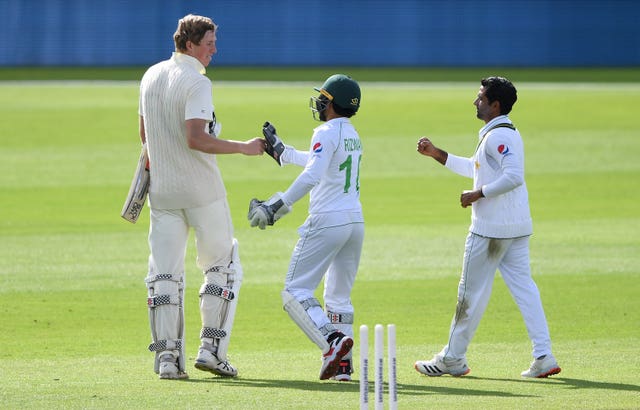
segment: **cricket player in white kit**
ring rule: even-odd
[[[149,68],[141,79],[139,106],[141,141],[147,144],[150,168],[150,182],[149,193],[150,215],[149,245],[151,250],[147,279],[149,316],[152,340],[148,349],[156,353],[154,369],[161,379],[187,379],[185,368],[184,306],[185,275],[184,262],[189,229],[194,228],[197,248],[197,266],[204,274],[204,282],[200,290],[201,342],[195,364],[195,368],[224,376],[235,376],[238,372],[227,360],[227,352],[242,276],[242,271],[224,186],[216,161],[216,154],[241,153],[247,155],[261,155],[264,151],[264,140],[257,138],[243,142],[219,139],[220,127],[215,121],[211,82],[205,75],[205,69],[216,52],[216,26],[208,17],[189,15],[180,19],[174,36],[175,50],[171,58]]]
[[[300,236],[292,255],[282,294],[284,309],[307,336],[322,350],[323,358],[319,379],[351,380],[351,350],[353,343],[353,324],[354,310],[350,297],[359,264],[364,236],[364,222],[359,195],[359,172],[362,155],[362,145],[358,134],[349,119],[359,108],[361,97],[359,85],[347,75],[337,74],[328,78],[321,88],[314,88],[321,94],[318,98],[312,97],[310,104],[314,117],[325,122],[314,130],[309,151],[299,151],[282,143],[271,126],[265,124],[267,151],[280,165],[294,164],[305,168],[284,193],[277,193],[265,202],[253,200],[248,214],[251,225],[264,229],[266,225],[271,225],[290,210],[292,205],[310,192],[309,216],[298,231]],[[324,310],[315,296],[314,292],[324,277]]]
[[[428,376],[439,376],[446,374],[461,376],[469,373],[466,357],[467,348],[473,337],[489,301],[496,270],[500,270],[503,279],[520,310],[533,346],[533,361],[529,369],[521,373],[523,377],[548,377],[561,371],[552,353],[550,336],[538,288],[531,276],[529,256],[529,238],[532,233],[532,224],[524,175],[524,150],[522,138],[508,116],[517,99],[517,91],[510,81],[501,77],[489,77],[481,81],[481,86],[474,104],[477,109],[477,117],[486,123],[479,133],[479,142],[473,157],[463,158],[448,153],[434,146],[428,138],[423,137],[418,141],[417,152],[432,157],[451,170],[474,181],[473,190],[462,192],[460,199],[462,207],[472,206],[472,220],[465,246],[462,273],[458,288],[457,308],[450,328],[448,344],[430,361],[417,361],[414,366],[417,371]]]

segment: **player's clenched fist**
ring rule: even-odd
[[[417,143],[417,150],[420,154],[431,157],[438,161],[444,166],[448,157],[448,153],[438,148],[426,137],[421,137]]]
[[[417,151],[423,155],[432,156],[435,151],[435,147],[427,137],[422,137],[418,140],[417,147]]]

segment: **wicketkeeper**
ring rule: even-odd
[[[278,192],[266,201],[251,200],[248,218],[251,225],[264,229],[291,211],[293,204],[310,193],[309,216],[299,230],[300,237],[293,251],[282,295],[284,309],[310,340],[321,349],[323,356],[319,379],[352,380],[351,350],[353,343],[353,330],[354,310],[350,297],[359,264],[364,235],[364,222],[359,196],[360,188],[359,175],[362,156],[362,145],[358,134],[349,119],[358,111],[361,98],[360,86],[347,75],[337,74],[328,78],[321,88],[315,88],[321,95],[311,98],[310,105],[314,118],[324,122],[313,131],[309,151],[300,151],[283,143],[270,123],[264,123],[263,132],[267,142],[266,151],[281,165],[294,164],[305,168],[284,193]],[[324,277],[324,308],[314,296],[314,292]]]

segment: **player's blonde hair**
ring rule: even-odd
[[[185,52],[187,49],[186,42],[190,41],[195,44],[199,45],[206,32],[211,30],[215,32],[217,30],[217,26],[210,18],[197,15],[190,14],[185,16],[178,21],[178,25],[173,37],[176,51],[181,52]]]

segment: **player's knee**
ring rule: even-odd
[[[156,306],[168,304],[177,305],[181,305],[181,292],[183,291],[184,283],[183,273],[178,274],[150,274],[145,280],[148,290],[148,305],[150,309]]]
[[[299,302],[306,301],[311,299],[315,299],[313,292],[306,289],[288,288],[284,288],[286,289],[282,291],[283,305],[287,302],[292,298]]]

